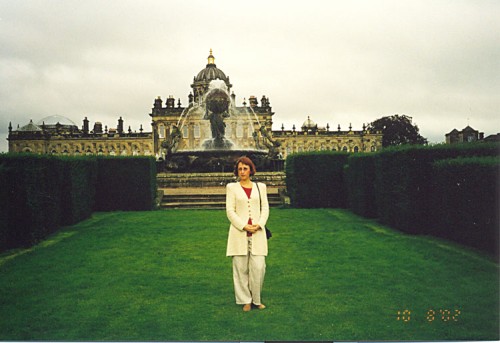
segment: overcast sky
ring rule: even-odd
[[[361,129],[362,125],[387,115],[404,114],[412,117],[421,134],[432,142],[443,142],[445,134],[455,128],[460,130],[469,125],[487,135],[500,132],[500,1],[421,1],[355,1],[312,0],[304,1],[168,0],[148,1],[0,0],[0,151],[8,151],[7,138],[9,121],[15,128],[51,115],[64,115],[81,127],[86,115],[92,124],[97,120],[110,127],[116,127],[118,117],[123,116],[126,128],[151,130],[149,114],[155,98],[172,95],[186,105],[194,76],[206,66],[208,53],[212,47],[217,67],[230,77],[238,105],[251,95],[268,97],[275,112],[273,128],[300,126],[309,115],[318,125],[346,129],[351,122],[354,129]]]

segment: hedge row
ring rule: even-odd
[[[97,177],[97,162],[95,158],[87,157],[73,157],[69,158],[60,158],[64,165],[62,170],[61,195],[61,225],[71,225],[90,217],[94,209],[95,197],[95,188]]]
[[[431,197],[431,203],[433,224],[431,227],[432,235],[452,239],[457,242],[485,250],[494,254],[498,254],[499,234],[499,188],[500,176],[499,171],[500,161],[499,157],[477,157],[473,158],[461,158],[441,160],[433,164],[433,192],[435,196]]]
[[[286,161],[286,179],[287,189],[293,206],[303,208],[326,207],[336,207],[343,208],[347,207],[347,202],[346,189],[343,174],[343,169],[347,162],[348,154],[340,152],[312,152],[289,155]]]
[[[44,155],[20,154],[0,154],[0,215],[0,251],[20,247],[28,247],[43,239],[63,226],[73,224],[90,217],[93,211],[106,210],[102,200],[104,197],[110,201],[116,209],[127,210],[132,209],[151,210],[154,205],[154,198],[148,202],[143,200],[149,197],[156,186],[154,159],[121,159],[120,166],[114,164],[111,172],[103,172],[100,168],[108,168],[104,158],[86,157],[57,157]],[[138,164],[143,164],[142,169],[149,169],[147,174],[149,179],[145,191],[137,186],[136,176],[142,177],[145,173],[138,173]],[[123,183],[102,192],[100,185],[110,186],[113,171],[123,173],[117,178]],[[106,180],[99,179],[101,174],[106,174]]]
[[[349,156],[345,176],[348,192],[347,191],[349,208],[355,213],[364,217],[373,218],[377,217],[377,211],[374,182],[375,184],[375,162],[377,155],[372,153],[353,154]]]
[[[468,190],[467,195],[475,194],[475,198],[467,200],[469,204],[476,202],[476,206],[461,206],[462,215],[474,218],[475,227],[474,240],[469,236],[472,232],[469,225],[463,225],[458,228],[458,221],[449,213],[460,207],[440,205],[443,200],[458,192],[450,183],[441,182],[442,173],[450,173],[451,166],[444,168],[442,164],[436,164],[437,161],[467,157],[499,156],[499,145],[495,143],[491,144],[477,143],[477,144],[425,146],[408,146],[385,149],[378,153],[352,154],[346,160],[343,174],[338,164],[331,165],[332,160],[344,163],[338,153],[328,152],[317,154],[306,153],[289,156],[286,161],[287,185],[293,207],[343,207],[345,203],[354,213],[371,218],[378,218],[381,222],[405,232],[417,234],[429,234],[459,241],[491,252],[491,245],[485,243],[487,239],[494,240],[491,233],[498,228],[498,217],[492,217],[498,213],[498,203],[492,200],[494,196],[498,196],[498,175],[494,174],[490,159],[488,172],[482,170],[484,162],[476,159],[466,160],[467,164],[457,168],[461,168],[468,173],[468,184],[476,186],[476,194]],[[344,199],[336,199],[333,203],[330,198],[343,195]],[[477,219],[477,213],[481,213],[486,222]],[[457,172],[463,180],[465,176]],[[318,201],[321,199],[330,199],[329,201]],[[449,162],[454,166],[458,162]],[[448,199],[448,204],[454,203]],[[460,195],[464,199],[469,199],[464,196]]]
[[[63,222],[63,209],[71,210],[72,203],[65,197],[65,193],[71,191],[69,182],[64,178],[66,169],[71,169],[70,162],[50,156],[17,155],[0,155],[0,163],[2,170],[2,179],[3,187],[0,211],[4,220],[2,230],[0,246],[1,250],[22,246],[29,246],[57,230]],[[66,220],[71,222],[72,215]]]
[[[156,195],[156,164],[154,159],[149,157],[100,157],[98,160],[98,172],[96,192],[96,203],[95,210],[100,211],[133,210],[149,210],[153,209]]]
[[[407,146],[400,148],[386,149],[377,154],[376,163],[376,173],[375,189],[378,218],[384,223],[388,224],[404,232],[425,234],[430,233],[434,219],[429,215],[432,209],[431,202],[432,197],[436,195],[433,181],[433,163],[438,160],[461,157],[482,156],[498,156],[498,144],[480,144],[448,145],[440,145],[428,147],[420,146]]]

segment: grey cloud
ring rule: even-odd
[[[0,149],[6,151],[6,129],[9,122],[22,124],[53,114],[65,115],[80,125],[84,115],[112,126],[120,115],[135,129],[142,123],[147,129],[150,122],[148,115],[155,97],[173,95],[186,104],[193,76],[205,66],[209,48],[213,48],[217,64],[231,79],[238,103],[251,95],[268,96],[275,111],[275,129],[294,124],[299,127],[308,115],[320,125],[348,125],[350,121],[356,127],[385,115],[398,113],[412,116],[424,136],[435,142],[444,141],[444,134],[456,127],[460,129],[468,124],[490,135],[498,131],[500,50],[498,45],[500,28],[500,4],[494,1],[355,1],[349,2],[312,0],[305,3],[260,0],[250,2],[218,1],[216,5],[203,1],[24,1],[0,2]]]

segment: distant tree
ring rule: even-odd
[[[424,145],[428,143],[427,139],[420,135],[418,126],[412,124],[412,118],[408,116],[395,114],[397,115],[388,116],[378,119],[368,125],[368,129],[382,132],[383,136],[382,145],[383,147],[408,144],[417,144]]]

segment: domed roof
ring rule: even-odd
[[[73,121],[66,117],[58,115],[53,115],[44,118],[40,120],[37,124],[40,125],[46,124],[44,125],[50,126],[58,124],[58,123],[63,126],[76,126],[76,125]]]
[[[198,73],[194,80],[196,82],[209,82],[213,80],[219,79],[225,81],[225,82],[229,82],[228,77],[227,78],[223,71],[217,68],[215,64],[215,59],[213,55],[212,56],[212,51],[210,48],[210,54],[208,57],[208,63],[205,68]]]
[[[311,120],[309,116],[308,116],[307,120],[303,123],[302,128],[305,129],[312,129],[316,128],[317,124],[313,121]]]
[[[42,131],[42,129],[38,126],[34,124],[32,120],[30,120],[30,123],[18,129],[18,131],[29,132]]]

